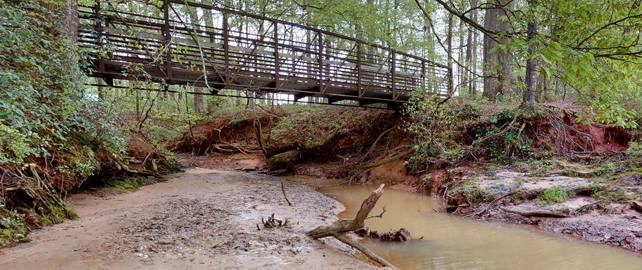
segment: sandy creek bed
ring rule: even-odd
[[[0,252],[0,269],[256,269],[381,269],[355,255],[351,249],[335,240],[314,241],[305,236],[305,232],[319,225],[332,223],[344,208],[341,204],[317,192],[309,186],[288,181],[284,182],[289,196],[295,207],[289,207],[283,198],[278,178],[246,173],[195,168],[171,177],[168,181],[145,187],[132,193],[101,197],[85,194],[72,195],[70,204],[79,213],[79,219],[33,232],[30,237],[33,241]],[[257,230],[257,223],[274,212],[277,218],[287,218],[293,222],[292,227]]]

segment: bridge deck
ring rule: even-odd
[[[114,79],[158,82],[168,85],[188,85],[209,88],[215,95],[222,89],[248,89],[256,91],[293,93],[296,99],[309,96],[327,98],[329,103],[345,100],[356,100],[361,105],[383,102],[391,107],[398,107],[408,100],[413,90],[420,88],[427,94],[445,94],[451,86],[448,80],[449,68],[432,61],[352,38],[305,26],[205,5],[174,0],[167,0],[161,9],[150,6],[140,6],[142,15],[127,12],[131,7],[96,2],[95,6],[79,6],[79,42],[91,55],[94,67],[87,72],[91,76],[103,78],[112,86]],[[208,18],[200,20],[190,20],[197,14]]]

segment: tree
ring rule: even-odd
[[[577,3],[560,0],[546,1],[501,1],[491,0],[480,4],[479,8],[486,9],[487,17],[483,26],[470,17],[472,10],[460,7],[451,1],[435,0],[441,7],[485,36],[485,45],[493,44],[492,49],[487,50],[489,46],[484,47],[485,57],[492,54],[509,57],[494,64],[492,69],[500,70],[497,78],[510,83],[511,79],[506,77],[512,74],[520,75],[520,79],[515,80],[515,89],[502,89],[513,91],[521,96],[522,103],[529,107],[534,106],[534,97],[537,74],[542,74],[545,80],[557,79],[556,87],[568,87],[574,90],[576,97],[598,111],[587,109],[586,114],[602,122],[630,126],[637,126],[634,120],[641,108],[630,104],[629,100],[640,95],[635,86],[642,80],[633,66],[642,62],[642,5],[635,1],[598,1]],[[496,16],[506,22],[506,27],[494,27]],[[518,68],[515,73],[511,73],[505,63]],[[486,75],[489,65],[485,63],[484,68]],[[486,86],[484,96],[492,97],[491,93],[486,94]],[[500,15],[494,15],[494,10],[498,10]],[[623,75],[622,79],[614,79]]]

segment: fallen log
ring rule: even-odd
[[[381,196],[383,191],[384,184],[381,184],[379,188],[371,193],[369,197],[364,200],[359,211],[353,220],[343,219],[334,224],[327,226],[320,226],[306,233],[310,238],[317,239],[332,236],[338,240],[355,248],[360,251],[369,258],[381,265],[385,267],[394,267],[393,265],[377,255],[361,244],[353,240],[349,237],[345,235],[346,232],[355,231],[364,227],[364,222],[368,217],[368,215],[374,207]]]
[[[510,213],[521,215],[527,217],[547,217],[560,218],[564,218],[568,217],[568,215],[560,213],[544,210],[533,210],[529,211],[527,210],[523,211],[510,209],[504,207],[500,207],[501,210]]]

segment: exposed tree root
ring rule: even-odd
[[[362,157],[361,161],[363,161],[374,151],[375,147],[381,138],[386,134],[396,128],[398,128],[398,126],[395,126],[381,133],[374,142],[366,154]]]

